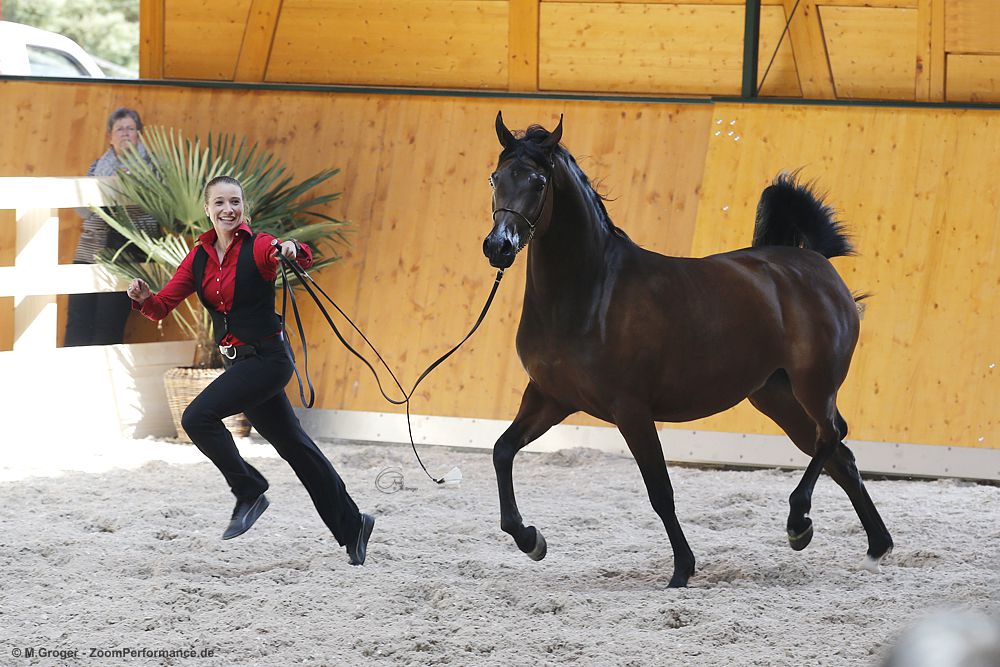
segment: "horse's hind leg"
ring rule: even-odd
[[[632,411],[615,411],[615,421],[638,465],[652,506],[663,522],[673,551],[674,569],[668,587],[684,587],[694,572],[695,559],[676,516],[673,492],[661,446],[652,417],[645,410]]]
[[[892,539],[865,488],[849,448],[840,442],[824,467],[830,475],[847,494],[861,521],[868,538],[868,556],[867,563],[870,570],[892,547]],[[816,448],[816,425],[793,395],[787,377],[783,371],[779,371],[759,390],[750,397],[751,404],[778,424],[798,448],[812,457]],[[838,411],[836,418],[838,433],[841,440],[847,435],[847,425]]]
[[[493,460],[497,478],[501,517],[501,529],[512,536],[520,550],[536,561],[546,557],[547,546],[543,536],[534,526],[524,526],[514,495],[512,472],[513,460],[518,451],[540,436],[572,412],[553,403],[534,383],[529,383],[523,395],[519,410],[514,420],[494,445]]]
[[[863,567],[877,573],[879,561],[893,549],[893,541],[864,485],[856,465],[854,455],[848,447],[841,443],[826,466],[826,470],[831,476],[847,493],[866,531],[869,545]],[[844,433],[846,437],[846,422]]]

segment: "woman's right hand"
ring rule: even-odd
[[[132,280],[127,289],[126,292],[129,297],[141,305],[151,296],[151,292],[147,283],[141,279],[136,278]]]

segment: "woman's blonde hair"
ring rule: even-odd
[[[241,194],[245,197],[242,184],[234,177],[227,175],[221,175],[213,178],[206,183],[203,193],[203,198],[206,205],[208,204],[209,192],[210,188],[219,184],[227,184],[239,187]],[[244,200],[244,206],[246,206],[246,202]]]

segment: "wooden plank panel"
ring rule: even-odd
[[[251,5],[234,75],[235,81],[256,82],[263,81],[283,0],[253,0]]]
[[[784,34],[787,17],[784,7],[762,7],[760,34],[758,77],[763,78],[767,67],[773,58],[770,71],[763,83],[758,82],[758,95],[765,96],[801,97],[803,93],[800,82],[801,77],[794,50],[794,44],[788,33]]]
[[[990,447],[1000,447],[1000,371],[994,333],[1000,322],[1000,265],[1000,192],[986,175],[1000,170],[1000,154],[992,148],[1000,141],[1000,114],[988,112],[717,105],[717,116],[726,125],[735,119],[741,142],[721,134],[710,142],[693,251],[701,255],[747,245],[751,238],[756,204],[761,190],[779,170],[805,167],[804,178],[814,179],[852,232],[860,256],[834,260],[851,289],[873,292],[862,325],[860,344],[839,402],[854,439]],[[708,429],[779,433],[774,426],[745,403],[731,413],[694,425]]]
[[[846,8],[822,7],[821,14],[823,31],[825,35],[838,98],[845,99],[885,99],[914,100],[915,94],[917,61],[914,55],[918,45],[918,12],[910,9],[862,8]]]
[[[1000,54],[1000,14],[997,10],[996,0],[940,0],[944,3],[945,22],[945,50],[949,53],[984,54]]]
[[[233,0],[224,4],[207,0],[171,0],[164,21],[165,44],[164,73],[165,78],[223,80],[229,81],[233,80],[240,49],[247,23],[251,0]]]
[[[510,20],[508,79],[508,89],[514,91],[534,91],[538,89],[538,48],[539,26],[539,0],[510,0]]]
[[[11,209],[0,209],[0,267],[6,267],[13,266],[15,257],[16,229],[16,222],[15,211]]]
[[[970,55],[948,54],[947,59],[947,100],[953,102],[1000,102],[1000,55]]]
[[[919,6],[917,10],[917,31],[915,93],[914,100],[919,101],[931,101],[934,36],[932,0],[920,0]]]
[[[941,102],[945,100],[946,61],[945,38],[945,6],[943,0],[931,0],[931,65],[930,102]]]
[[[140,9],[139,18],[140,22],[139,73],[140,77],[146,79],[153,79],[164,78],[164,38],[165,0],[140,0]]]
[[[462,0],[413,2],[401,0],[286,0],[283,4],[267,73],[267,81],[484,88],[504,89],[507,85],[508,47],[508,2],[499,0]]]
[[[546,3],[541,6],[539,87],[546,90],[734,95],[740,92],[742,72],[743,8],[734,6],[631,4]],[[790,48],[786,39],[766,83],[769,94],[798,94]],[[761,53],[770,55],[784,26],[781,8],[768,7],[763,10],[761,26]]]
[[[812,99],[833,99],[836,95],[835,88],[816,0],[784,0],[783,4],[786,16],[792,16],[789,26],[789,34],[793,47],[803,96]]]
[[[15,301],[15,297],[0,297],[0,352],[7,352],[13,350],[14,330],[14,322],[15,318],[14,313]]]

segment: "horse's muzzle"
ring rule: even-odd
[[[516,256],[518,250],[517,245],[504,235],[498,234],[494,232],[487,236],[483,245],[483,251],[493,268],[502,269],[507,269],[512,265]]]

